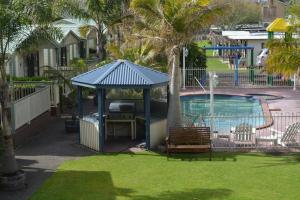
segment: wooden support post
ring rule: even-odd
[[[77,89],[77,94],[78,110],[78,115],[80,119],[83,117],[83,104],[82,100],[83,102],[82,97],[82,87],[78,86]]]
[[[144,102],[145,121],[145,132],[146,148],[149,149],[150,149],[150,120],[151,116],[150,111],[150,89],[148,88],[143,90]]]
[[[103,116],[104,114],[104,94],[103,89],[99,89],[97,90],[98,100],[98,112],[99,130],[99,150],[100,152],[104,152],[105,139],[104,122]]]
[[[77,96],[78,108],[78,112],[79,120],[82,119],[83,115],[83,110],[82,95],[82,87],[78,86],[77,89]],[[80,137],[81,139],[80,133],[81,135],[80,131],[80,127],[79,127],[78,136],[78,143],[81,144],[81,140]],[[80,126],[80,124],[78,125]]]

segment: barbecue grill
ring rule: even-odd
[[[109,103],[108,114],[106,122],[107,135],[106,136],[120,137],[127,136],[125,137],[131,136],[132,139],[135,139],[135,129],[136,123],[135,119],[136,107],[135,103],[129,102],[115,102],[117,101]]]
[[[116,119],[121,120],[132,120],[135,118],[135,114],[136,108],[135,103],[131,102],[111,102],[109,105],[109,109],[108,118],[116,120]]]

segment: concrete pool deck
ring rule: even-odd
[[[268,100],[267,102],[272,114],[281,113],[300,113],[300,89],[295,91],[292,90],[292,88],[287,89],[287,88],[281,89],[283,88],[259,88],[255,89],[235,88],[218,88],[213,91],[217,94],[237,95],[258,94],[265,94],[283,97],[284,98],[273,100]],[[209,94],[209,91],[206,92],[208,93],[204,93],[203,90],[197,89],[187,89],[185,90],[181,90],[181,95],[205,94]]]
[[[283,133],[285,132],[288,126],[296,122],[300,122],[300,91],[294,91],[291,89],[284,88],[286,89],[274,88],[270,89],[266,88],[255,89],[233,88],[219,88],[214,91],[215,94],[235,95],[239,95],[243,96],[249,94],[259,94],[279,96],[283,98],[272,100],[267,100],[266,102],[269,108],[272,120],[271,126],[263,127],[260,129],[256,129],[255,137],[261,137],[268,137],[274,134],[273,130],[279,131]],[[186,89],[188,90],[182,90],[181,93],[182,96],[186,95],[205,94],[209,94],[203,92],[203,90]],[[216,139],[216,147],[227,147],[231,145],[226,141]],[[274,147],[272,143],[266,143],[262,144],[255,144],[256,148],[259,145],[263,145],[263,147]],[[295,136],[296,142],[300,142],[300,135]],[[249,115],[249,120],[251,117]]]

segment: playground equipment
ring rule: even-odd
[[[267,28],[268,35],[268,39],[270,40],[275,39],[274,36],[274,34],[275,32],[284,33],[284,38],[285,40],[293,38],[292,37],[292,32],[289,31],[290,27],[290,24],[285,19],[281,18],[276,18]],[[294,74],[293,81],[293,86],[294,84],[293,90],[296,90],[296,82],[297,76],[298,75]],[[268,83],[269,85],[273,85],[273,79],[271,75],[269,75],[268,78]]]
[[[251,51],[250,56],[250,68],[249,72],[250,80],[253,81],[254,81],[254,47],[250,46],[213,46],[209,47],[203,47],[204,50],[216,50],[220,51],[229,50],[233,51],[244,50],[249,50]],[[233,60],[234,58],[234,81],[236,86],[240,85],[239,84],[239,72],[238,74],[239,66],[239,58],[238,54],[235,54]]]

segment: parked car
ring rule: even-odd
[[[257,57],[256,66],[261,67],[263,67],[264,66],[269,53],[269,49],[265,48],[261,50]]]

